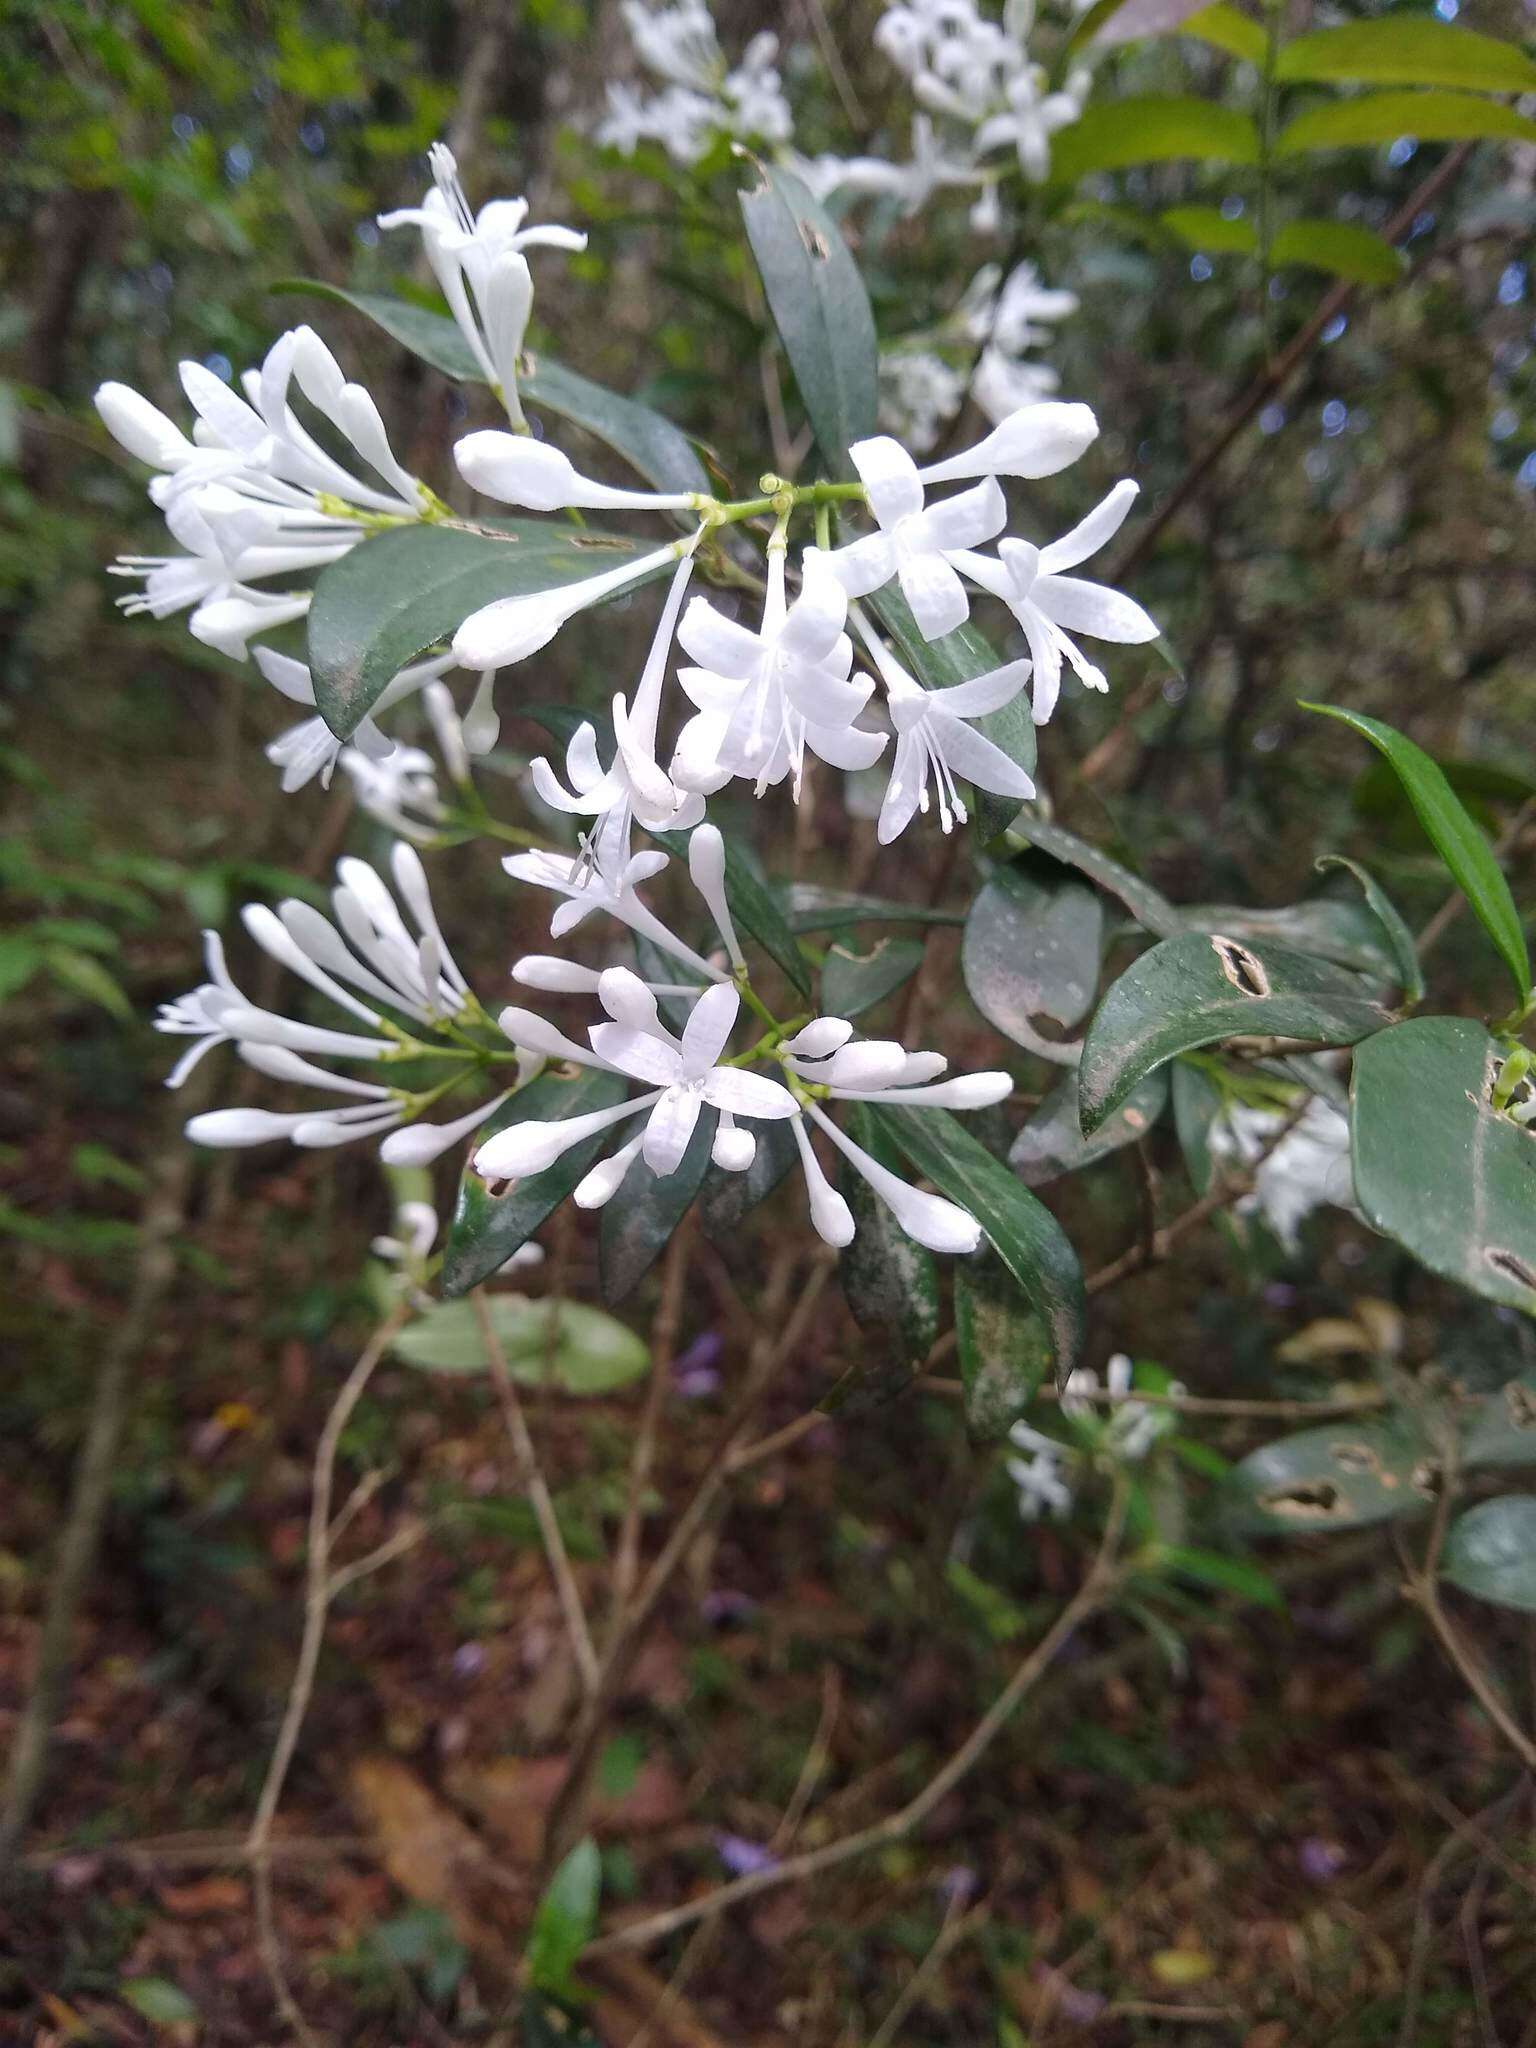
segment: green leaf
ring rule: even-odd
[[[449,638],[470,613],[497,599],[552,589],[611,569],[651,551],[649,542],[548,520],[486,520],[474,531],[437,524],[411,524],[370,537],[319,573],[307,622],[308,654],[319,711],[338,738],[348,738],[397,672],[429,648]]]
[[[1111,47],[1140,39],[1170,34],[1179,29],[1188,16],[1200,10],[1204,0],[1096,0],[1077,23],[1067,45],[1074,49],[1090,42],[1099,47]]]
[[[846,930],[865,922],[908,922],[922,924],[958,925],[964,922],[963,912],[929,908],[813,884],[792,883],[787,895],[786,921],[794,933]]]
[[[1453,1017],[1412,1019],[1369,1039],[1355,1051],[1351,1091],[1352,1154],[1356,1200],[1373,1227],[1407,1247],[1425,1266],[1496,1302],[1536,1314],[1536,1135],[1493,1109],[1489,1095],[1503,1055],[1494,1039],[1475,1020]]]
[[[567,1998],[579,1995],[580,1989],[572,1977],[573,1968],[596,1929],[601,1885],[601,1858],[595,1842],[589,1837],[577,1844],[559,1865],[535,1911],[525,1961],[528,1981],[535,1990],[551,1997]]]
[[[1258,910],[1244,905],[1208,904],[1187,907],[1183,913],[1189,927],[1208,933],[1220,932],[1245,940],[1277,942],[1376,979],[1397,978],[1397,961],[1370,906],[1349,896],[1319,895],[1296,904]]]
[[[1189,929],[1184,916],[1152,886],[1094,846],[1026,809],[1018,814],[1010,828],[1010,834],[1063,863],[1075,867],[1109,893],[1115,896],[1139,923],[1159,937],[1168,938]]]
[[[922,964],[926,948],[920,940],[888,936],[875,942],[871,951],[862,955],[838,943],[830,948],[822,967],[820,1003],[823,1014],[851,1019],[873,1007],[906,983]]]
[[[1106,1118],[1091,1136],[1084,1136],[1079,1125],[1077,1079],[1071,1074],[1057,1084],[1019,1132],[1008,1155],[1008,1163],[1028,1187],[1040,1186],[1090,1165],[1110,1153],[1142,1139],[1162,1115],[1169,1099],[1168,1073],[1161,1068],[1143,1081],[1112,1115]]]
[[[591,1165],[603,1143],[601,1135],[572,1148],[545,1172],[519,1180],[506,1193],[493,1196],[468,1162],[464,1168],[444,1253],[441,1283],[447,1297],[460,1296],[498,1270],[560,1205]],[[597,1069],[584,1069],[569,1077],[548,1070],[521,1088],[482,1126],[481,1139],[530,1118],[548,1121],[578,1116],[616,1105],[627,1091],[623,1077]]]
[[[1432,1505],[1440,1474],[1430,1442],[1411,1419],[1401,1416],[1388,1421],[1334,1423],[1287,1436],[1250,1453],[1233,1470],[1229,1482],[1240,1525],[1257,1533],[1342,1531],[1425,1511]]]
[[[1286,1604],[1283,1593],[1271,1575],[1247,1560],[1223,1553],[1174,1545],[1159,1547],[1153,1561],[1155,1570],[1217,1590],[1231,1593],[1247,1603],[1283,1613]]]
[[[730,1241],[745,1216],[770,1195],[798,1163],[798,1153],[788,1119],[761,1123],[756,1127],[757,1145],[752,1164],[745,1173],[726,1172],[712,1166],[705,1178],[700,1197],[700,1215],[706,1234],[717,1243]]]
[[[1536,63],[1514,44],[1433,19],[1396,13],[1389,18],[1354,21],[1299,36],[1281,49],[1275,69],[1275,79],[1283,83],[1349,81],[1375,85],[1427,85],[1500,93],[1524,93],[1536,90]]]
[[[921,1366],[939,1333],[938,1267],[933,1254],[908,1237],[865,1180],[844,1160],[838,1178],[856,1224],[856,1235],[839,1255],[840,1280],[850,1309],[861,1330],[876,1342],[855,1369],[864,1389],[881,1397],[899,1390]],[[867,1103],[850,1104],[847,1125],[849,1136],[890,1169],[900,1166],[887,1136]]]
[[[973,1439],[982,1442],[999,1440],[1027,1409],[1051,1363],[1043,1325],[1016,1281],[990,1245],[955,1266],[954,1317],[967,1427]]]
[[[1388,91],[1334,100],[1303,113],[1282,130],[1276,145],[1277,154],[1288,155],[1310,151],[1381,145],[1405,136],[1425,141],[1489,138],[1536,141],[1536,123],[1502,104],[1466,94],[1443,91]]]
[[[1267,53],[1267,40],[1263,27],[1236,7],[1217,0],[1215,4],[1203,8],[1183,21],[1180,33],[1195,37],[1232,56],[1257,66],[1263,66]]]
[[[1041,1341],[1059,1383],[1065,1380],[1080,1351],[1086,1312],[1081,1268],[1069,1240],[1048,1209],[948,1111],[872,1106],[871,1114],[917,1171],[973,1216],[1028,1299],[1042,1325]]]
[[[1364,285],[1391,285],[1401,277],[1405,261],[1400,250],[1368,228],[1322,218],[1300,218],[1283,225],[1271,243],[1271,262],[1276,266],[1294,265],[1316,269]]]
[[[1145,96],[1106,101],[1089,107],[1081,118],[1052,137],[1050,183],[1068,186],[1093,173],[1155,162],[1189,159],[1237,164],[1257,164],[1262,150],[1259,130],[1248,114],[1202,98],[1179,96]]]
[[[1001,1033],[1032,1049],[1038,1042],[1030,1020],[1043,1015],[1066,1027],[1077,1023],[1091,1008],[1098,984],[1103,935],[1103,912],[1096,892],[1069,880],[1053,888],[1042,885],[1013,867],[996,868],[973,902],[963,933],[961,964],[966,987],[981,1014]]]
[[[1449,1530],[1440,1566],[1440,1576],[1463,1591],[1493,1604],[1526,1612],[1536,1612],[1536,1497],[1514,1494],[1482,1501],[1460,1516]]]
[[[1172,1066],[1172,1095],[1176,1129],[1186,1168],[1196,1194],[1202,1196],[1209,1190],[1214,1172],[1214,1161],[1210,1146],[1210,1128],[1223,1107],[1222,1093],[1200,1066],[1190,1061],[1178,1060]]]
[[[199,2010],[192,2000],[170,1980],[158,1977],[144,1977],[126,1981],[120,1987],[122,1998],[141,2016],[155,2026],[183,2026],[197,2022],[200,2017]]]
[[[505,1355],[509,1376],[523,1385],[549,1385],[575,1396],[605,1395],[633,1381],[647,1371],[648,1351],[641,1339],[613,1317],[582,1303],[550,1299],[531,1301],[515,1294],[492,1294],[486,1302]],[[453,1376],[477,1375],[489,1370],[479,1319],[472,1303],[457,1300],[436,1304],[403,1330],[393,1343],[394,1355],[419,1370]]]
[[[1339,719],[1367,738],[1388,760],[1396,772],[1423,827],[1509,969],[1522,1003],[1531,995],[1531,964],[1523,928],[1506,880],[1486,839],[1467,813],[1439,766],[1415,743],[1382,721],[1339,707],[1303,702],[1301,707]]]
[[[1227,935],[1191,932],[1155,946],[1134,963],[1107,992],[1089,1028],[1078,1071],[1080,1111],[1084,1132],[1092,1133],[1150,1073],[1176,1055],[1232,1037],[1275,1037],[1340,1045],[1352,1043],[1392,1021],[1388,1012],[1368,996],[1357,977],[1334,965],[1268,942],[1256,946]]]
[[[1341,855],[1323,855],[1315,864],[1318,869],[1343,868],[1354,876],[1379,924],[1392,958],[1398,980],[1407,1001],[1411,1004],[1421,1001],[1425,991],[1423,972],[1414,939],[1400,913],[1370,872],[1359,863]]]
[[[1162,223],[1191,248],[1203,252],[1249,254],[1257,251],[1258,239],[1254,225],[1245,218],[1228,219],[1216,206],[1190,205],[1164,210],[1159,217]]]
[[[709,492],[708,476],[687,438],[672,422],[650,408],[610,390],[548,358],[540,356],[520,379],[519,388],[524,399],[572,421],[606,444],[661,493]],[[483,372],[454,320],[391,296],[352,292],[316,280],[284,279],[270,287],[275,293],[299,293],[326,298],[355,308],[425,362],[457,381],[485,383]]]
[[[70,991],[99,1006],[120,1022],[132,1024],[137,1016],[134,1006],[120,985],[95,956],[69,948],[49,946],[45,951],[44,965],[53,978]]]
[[[706,1106],[701,1113],[681,1162],[672,1174],[659,1177],[638,1155],[631,1163],[615,1196],[602,1208],[599,1231],[599,1269],[603,1298],[612,1305],[626,1298],[657,1259],[695,1198],[708,1168],[717,1122],[717,1113]]]
[[[1463,1435],[1459,1453],[1460,1466],[1470,1469],[1488,1466],[1528,1466],[1536,1464],[1536,1373],[1513,1376],[1496,1392],[1482,1396],[1462,1418]]]
[[[0,935],[0,1004],[24,988],[41,966],[43,958],[42,949],[25,935]]]
[[[799,179],[785,169],[753,161],[756,184],[738,194],[745,227],[775,326],[782,341],[822,455],[832,469],[849,474],[848,447],[877,431],[877,348],[873,317],[863,280],[835,222]]]
[[[812,986],[808,964],[776,899],[731,836],[724,839],[726,897],[736,925],[767,953],[801,996],[809,998]],[[654,832],[650,835],[675,858],[686,864],[688,834],[679,832]]]

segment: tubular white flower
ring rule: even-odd
[[[753,1133],[737,1125],[731,1112],[722,1110],[719,1117],[711,1154],[713,1163],[723,1171],[740,1173],[749,1170],[756,1156],[757,1140]]]
[[[1058,473],[1075,463],[1098,436],[1097,417],[1087,405],[1075,402],[1049,402],[1024,405],[1010,413],[971,449],[916,472],[923,486],[973,477],[1006,476],[1035,481]]]
[[[579,1208],[590,1210],[603,1206],[617,1193],[635,1159],[640,1155],[645,1136],[644,1131],[628,1141],[616,1152],[596,1164],[575,1187],[571,1198]]]
[[[438,794],[432,757],[422,749],[395,745],[383,756],[373,756],[350,744],[340,751],[339,761],[350,782],[360,809],[403,839],[428,844],[436,837],[448,813]]]
[[[725,845],[718,828],[706,822],[694,828],[688,843],[689,872],[693,884],[703,898],[734,967],[741,969],[745,964],[727,899],[725,881],[726,868]]]
[[[660,1100],[662,1091],[656,1090],[610,1108],[571,1118],[542,1122],[529,1120],[512,1126],[486,1140],[472,1156],[473,1170],[489,1183],[522,1178],[548,1170],[568,1150],[630,1118]]]
[[[511,1091],[506,1090],[447,1124],[416,1123],[393,1133],[380,1148],[380,1159],[387,1165],[427,1165],[482,1124],[509,1098]]]
[[[836,1248],[844,1247],[852,1242],[856,1232],[854,1219],[845,1199],[829,1182],[814,1151],[802,1117],[796,1117],[790,1126],[799,1154],[807,1189],[811,1219],[814,1227],[824,1241]]]
[[[847,1136],[815,1102],[805,1104],[805,1112],[824,1132],[895,1217],[902,1230],[915,1241],[936,1252],[966,1254],[975,1251],[981,1242],[981,1227],[966,1211],[944,1198],[917,1190],[894,1174]]]
[[[567,456],[544,441],[500,430],[482,430],[462,438],[454,447],[454,460],[465,480],[478,492],[497,501],[544,512],[571,508],[662,511],[686,509],[700,503],[696,493],[662,494],[613,488],[580,475]]]
[[[923,480],[911,455],[887,435],[853,444],[848,453],[867,489],[869,507],[881,530],[835,550],[825,558],[849,597],[862,597],[897,579],[923,637],[934,640],[961,626],[969,615],[969,598],[948,556],[999,534],[1007,520],[1007,502],[994,476],[934,506],[925,507]]]
[[[957,565],[983,588],[1004,600],[1023,630],[1033,662],[1033,713],[1036,723],[1045,724],[1056,706],[1064,658],[1087,687],[1103,691],[1108,687],[1104,674],[1088,661],[1070,634],[1077,632],[1114,642],[1137,644],[1155,639],[1160,629],[1140,605],[1109,587],[1062,573],[1096,553],[1119,530],[1137,494],[1137,484],[1127,479],[1116,485],[1097,507],[1061,539],[1042,548],[1014,538],[1001,541],[996,559],[965,551],[955,557]]]
[[[634,855],[613,873],[582,858],[539,852],[509,856],[502,864],[512,878],[554,891],[565,898],[551,920],[551,934],[560,938],[593,912],[604,911],[651,940],[681,964],[692,967],[710,982],[724,982],[728,977],[673,932],[639,900],[635,885],[656,875],[667,866],[667,857],[659,852]]]
[[[479,671],[495,670],[522,661],[548,644],[571,617],[643,581],[677,558],[678,544],[672,544],[591,577],[542,592],[498,599],[467,616],[453,636],[454,657],[468,668]]]

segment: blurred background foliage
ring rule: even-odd
[[[273,694],[169,623],[116,620],[106,562],[160,544],[137,469],[97,426],[89,396],[106,377],[133,383],[178,416],[177,358],[238,372],[296,317],[314,319],[377,396],[409,466],[437,479],[471,401],[348,313],[271,293],[293,275],[432,298],[405,238],[380,237],[372,216],[419,193],[427,143],[449,138],[473,198],[526,191],[535,215],[589,228],[587,254],[540,277],[534,330],[575,367],[664,408],[739,474],[765,444],[764,317],[741,242],[729,155],[684,173],[653,147],[626,163],[583,131],[630,50],[608,0],[9,0],[0,43],[0,991],[0,1472],[0,1690],[20,1699],[43,1574],[100,1353],[128,1299],[146,1194],[171,1186],[175,1277],[144,1350],[70,1737],[79,1761],[43,1818],[60,1856],[14,1925],[0,1995],[30,2038],[161,2038],[262,2040],[264,1987],[241,1963],[244,1896],[167,1906],[186,1873],[105,1881],[91,1858],[115,1839],[240,1824],[289,1655],[307,1446],[367,1304],[359,1264],[389,1205],[375,1166],[344,1154],[185,1163],[148,1016],[197,977],[196,935],[252,896],[317,893],[338,850],[377,845],[342,793],[283,800],[259,750],[285,721]],[[1180,669],[1120,662],[1111,699],[1074,695],[1048,732],[1042,778],[1063,816],[1183,900],[1294,902],[1322,849],[1366,854],[1416,923],[1444,888],[1390,783],[1297,697],[1373,711],[1450,763],[1496,828],[1532,789],[1536,680],[1536,311],[1529,268],[1536,150],[1484,148],[1409,236],[1403,282],[1359,295],[1135,574],[1134,592],[1164,623]],[[1306,1590],[1306,1657],[1275,1660],[1275,1620],[1179,1615],[1180,1666],[1103,1671],[1092,1702],[941,1850],[1026,1889],[951,2002],[911,2038],[1023,2047],[1049,1971],[1089,1950],[1149,2007],[1187,1993],[1239,2015],[1213,2038],[1260,2047],[1391,2038],[1416,1897],[1451,1817],[1485,1802],[1494,1759],[1444,1681],[1444,1717],[1405,1732],[1401,1672],[1425,1653],[1391,1598],[1392,1554],[1378,1545],[1352,1577]],[[674,1625],[656,1657],[654,1714],[635,1739],[668,1784],[712,1782],[732,1826],[770,1834],[820,1712],[814,1673],[831,1633],[851,1692],[847,1761],[943,1738],[1009,1642],[1071,1581],[1055,1531],[1020,1544],[1010,1501],[973,1468],[953,1414],[908,1400],[837,1426],[835,1455],[765,1481],[700,1577],[766,1616],[760,1632]],[[1250,172],[1169,163],[1096,180],[1002,249],[879,209],[857,216],[857,246],[885,340],[924,332],[953,309],[981,260],[1026,256],[1082,299],[1049,358],[1104,424],[1093,481],[1134,474],[1155,510],[1260,364],[1266,317],[1284,343],[1325,287],[1291,270],[1265,306],[1249,262],[1194,250],[1155,223],[1168,206],[1251,204]],[[370,1592],[337,1662],[333,1729],[434,1770],[544,1739],[539,1568],[521,1505],[484,1478],[492,1425],[479,1391],[393,1373],[360,1413],[349,1448],[399,1468],[445,1531],[407,1585]],[[1316,1392],[1319,1357],[1276,1347],[1364,1298],[1394,1304],[1390,1353],[1501,1379],[1533,1358],[1525,1327],[1439,1288],[1335,1211],[1309,1223],[1303,1260],[1229,1225],[1188,1266],[1101,1305],[1100,1337],[1225,1391]],[[925,1852],[899,1851],[869,1878],[844,1926],[785,1916],[725,1940],[710,1981],[751,2038],[778,2039],[750,1991],[768,1969],[785,1988],[784,2038],[851,2039],[849,2010],[882,2013],[947,1911]],[[350,2039],[474,2037],[473,1939],[397,1871],[333,1884],[292,1939],[320,1958]],[[722,4],[722,42],[777,29],[804,152],[849,147],[849,121],[817,52],[831,34],[846,60],[860,143],[903,136],[900,83],[871,47],[877,5]],[[1406,145],[1307,160],[1290,175],[1305,210],[1379,226],[1445,147]],[[628,1423],[622,1402],[555,1423],[574,1553],[601,1552]],[[487,988],[534,929],[484,862],[449,853],[439,900]],[[1169,38],[1118,55],[1119,89],[1247,98],[1243,73],[1207,47]],[[605,699],[641,620],[567,635],[539,694]],[[1114,1164],[1074,1185],[1065,1216],[1087,1259],[1136,1231],[1139,1191]],[[1456,2041],[1479,1996],[1463,1957],[1436,1953],[1423,2041]],[[1493,974],[1466,919],[1437,956],[1450,995]],[[784,1412],[812,1402],[858,1339],[834,1321]],[[859,852],[829,818],[801,828],[810,871],[840,876]],[[1128,699],[1134,712],[1103,776],[1075,778]],[[956,982],[946,1044],[987,1043]],[[1520,8],[1491,0],[1462,19],[1518,38]],[[610,1897],[642,1885],[621,1836],[608,1853]],[[317,1772],[310,1824],[335,1830],[336,1783]],[[977,1497],[988,1502],[956,1570],[949,1542]],[[722,1311],[701,1298],[683,1334],[711,1335]],[[1132,2013],[1104,2041],[1163,2038]],[[1158,1895],[1127,1922],[1109,1912],[1142,1885]],[[1055,483],[1037,493],[1044,525],[1070,504]],[[475,1651],[497,1687],[470,1697]],[[591,1253],[565,1242],[576,1292]],[[1244,1924],[1298,1928],[1265,1947]]]

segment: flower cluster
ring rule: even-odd
[[[1078,309],[1075,294],[1045,287],[1034,264],[1023,262],[1003,280],[999,265],[986,265],[972,281],[952,314],[937,327],[909,337],[880,355],[881,422],[914,452],[926,453],[969,394],[988,418],[998,424],[1011,413],[1053,395],[1060,384],[1055,370],[1025,354],[1052,339],[1046,323],[1063,320]],[[970,364],[970,378],[956,363]]]
[[[758,33],[747,45],[739,65],[731,67],[724,56],[706,0],[670,0],[656,8],[641,0],[623,0],[621,11],[641,65],[662,83],[659,91],[644,95],[628,84],[613,82],[607,86],[607,114],[595,131],[597,140],[630,155],[645,141],[659,142],[678,165],[700,162],[719,138],[777,144],[789,141],[793,123],[776,64],[779,40],[771,33]]]
[[[1234,1103],[1212,1127],[1211,1146],[1217,1156],[1254,1169],[1254,1187],[1236,1204],[1239,1215],[1261,1215],[1282,1245],[1293,1254],[1298,1249],[1301,1224],[1314,1209],[1326,1205],[1354,1209],[1349,1119],[1320,1096],[1313,1096],[1292,1128],[1285,1130],[1289,1113]]]
[[[1102,1403],[1099,1373],[1088,1367],[1072,1371],[1061,1396],[1060,1412],[1087,1450],[1123,1464],[1139,1463],[1176,1424],[1176,1409],[1136,1399],[1132,1391],[1134,1373],[1131,1359],[1122,1352],[1107,1361]],[[1069,1513],[1074,1497],[1067,1467],[1083,1453],[1020,1420],[1008,1433],[1013,1450],[1027,1455],[1007,1459],[1004,1470],[1015,1488],[1019,1516],[1027,1521]],[[1171,1382],[1167,1391],[1172,1397],[1184,1394],[1181,1383]]]

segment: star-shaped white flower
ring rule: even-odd
[[[889,436],[878,436],[855,444],[848,452],[868,492],[868,505],[881,530],[831,552],[827,562],[848,596],[861,598],[896,579],[922,633],[931,641],[961,626],[969,615],[969,600],[959,575],[946,556],[953,551],[970,549],[1000,533],[1007,520],[1007,503],[994,475],[934,506],[926,506],[923,479],[911,455]]]
[[[894,841],[919,811],[929,811],[931,782],[936,793],[941,829],[947,834],[955,823],[965,823],[968,812],[955,784],[957,777],[979,788],[1025,802],[1035,794],[1035,785],[1025,769],[967,722],[1002,708],[1019,694],[1030,674],[1030,662],[1021,659],[954,686],[928,691],[913,678],[875,634],[865,635],[886,686],[886,708],[897,736],[890,778],[877,823],[877,836],[882,845]]]

